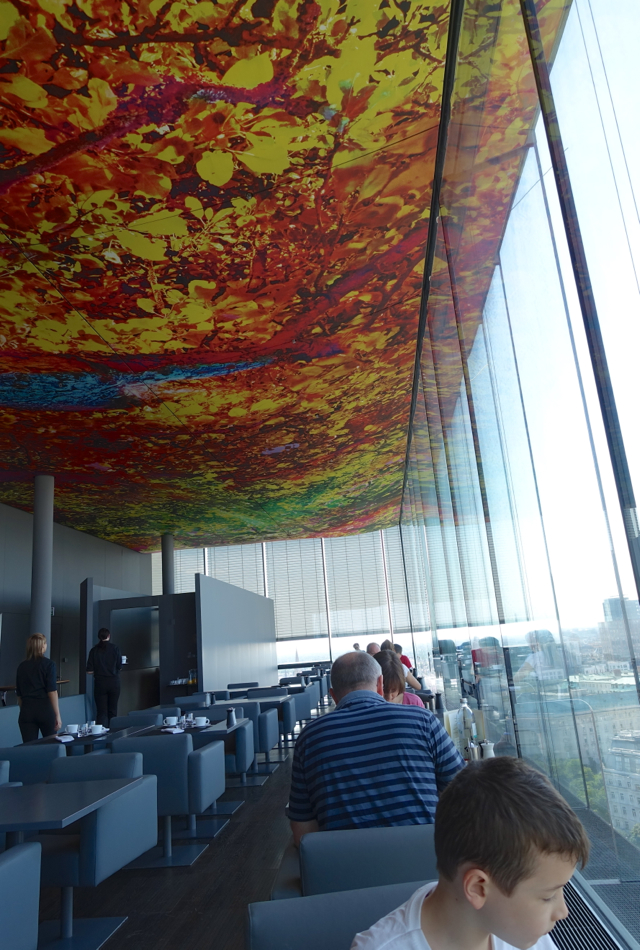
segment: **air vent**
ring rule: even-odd
[[[620,945],[616,942],[587,905],[572,885],[568,884],[565,888],[565,898],[569,912],[569,917],[557,923],[552,933],[553,942],[562,950],[620,950]]]

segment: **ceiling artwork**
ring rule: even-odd
[[[419,307],[448,24],[448,2],[377,0],[166,0],[0,0],[0,449],[0,501],[30,509],[34,472],[56,475],[56,520],[138,550],[157,550],[162,532],[174,532],[177,545],[194,546],[349,533],[398,523]]]

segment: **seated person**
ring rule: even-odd
[[[387,701],[402,705],[412,705],[424,707],[422,700],[416,694],[405,692],[405,676],[403,666],[398,655],[394,651],[382,650],[373,656],[381,667],[383,678],[383,688],[384,696]]]
[[[422,688],[421,684],[413,675],[410,668],[403,665],[403,672],[405,676],[407,684],[412,688],[418,690]],[[383,641],[380,647],[381,651],[388,651],[395,652],[394,646],[391,640],[388,639]],[[371,654],[375,656],[377,654]]]
[[[296,845],[304,834],[316,831],[433,823],[439,794],[465,764],[439,720],[429,711],[413,706],[395,706],[384,699],[382,671],[375,658],[363,651],[343,654],[334,662],[331,672],[331,693],[336,709],[305,726],[295,744],[289,804],[289,816]]]
[[[399,657],[402,663],[410,670],[412,671],[413,665],[409,657],[404,654],[401,645],[395,642],[394,646],[394,650]]]
[[[420,887],[406,903],[354,938],[351,950],[525,950],[557,950],[549,935],[556,921],[568,916],[562,889],[572,876],[578,861],[583,867],[589,856],[589,843],[580,820],[544,776],[517,758],[501,757],[471,763],[445,788],[436,811],[435,846],[440,880]]]

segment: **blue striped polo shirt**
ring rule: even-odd
[[[439,720],[430,712],[420,707],[392,704],[371,690],[356,690],[344,697],[334,711],[314,721],[304,728],[295,746],[289,806],[289,819],[302,822],[316,819],[323,830],[433,823],[439,793],[463,766],[464,762]]]

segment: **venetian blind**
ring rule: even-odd
[[[206,548],[207,573],[217,579],[264,596],[264,578],[262,548],[261,543]]]
[[[389,619],[380,533],[376,532],[325,540],[325,549],[331,629],[332,636],[381,636],[386,637],[390,636]]]
[[[276,639],[296,639],[328,636],[321,544],[320,539],[304,539],[271,542],[265,545],[267,574],[267,595],[275,601]]]

